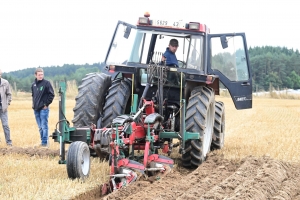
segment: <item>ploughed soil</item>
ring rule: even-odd
[[[29,156],[59,156],[59,150],[52,150],[47,148],[43,148],[33,147],[24,148],[13,146],[12,147],[2,148],[0,148],[0,155],[11,154],[26,154]]]
[[[159,176],[146,178],[142,176],[139,180],[122,189],[101,197],[101,185],[95,188],[77,196],[73,199],[99,199],[132,200],[143,199],[148,200],[157,199],[166,200],[181,199],[183,200],[190,199],[276,199],[288,200],[289,199],[300,199],[300,163],[291,163],[275,160],[269,157],[254,157],[250,156],[240,160],[228,160],[212,151],[208,156],[206,161],[196,169],[187,169],[180,167],[181,163],[179,158],[175,158],[176,167],[173,168],[171,172],[164,176]],[[12,153],[43,156],[59,156],[59,150],[55,150],[39,148],[30,148],[10,147],[8,148],[0,148],[0,155],[8,154]]]
[[[300,199],[300,164],[282,162],[268,157],[260,157],[258,158],[250,156],[242,160],[226,160],[212,151],[204,163],[196,169],[192,170],[176,167],[170,173],[156,181],[150,180],[146,180],[142,178],[126,187],[102,197],[100,196],[101,192],[101,188],[99,187],[78,196],[73,199],[105,199],[128,200],[134,199],[138,200],[143,199],[147,200],[154,199],[169,200],[180,199],[184,200],[191,199],[256,199],[280,199],[284,200],[293,199]],[[175,161],[180,165],[180,159]]]

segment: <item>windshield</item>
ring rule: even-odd
[[[202,71],[204,70],[203,65],[203,37],[201,36],[192,36],[190,45],[189,58],[188,56],[187,68],[195,69],[198,70]]]
[[[159,64],[161,63],[163,55],[166,51],[169,46],[170,39],[176,39],[178,42],[178,46],[175,54],[178,61],[178,66],[182,68],[189,68],[199,70],[203,70],[203,36],[193,36],[186,34],[178,34],[165,32],[138,30],[132,27],[129,36],[125,38],[127,26],[123,24],[119,24],[109,52],[106,64],[123,64],[128,65],[131,63],[148,64],[152,62]]]
[[[131,28],[130,34],[127,38],[125,37],[124,36],[126,30],[126,26],[127,25],[119,24],[117,28],[117,30],[109,51],[108,57],[106,61],[106,64],[110,65],[111,64],[126,64],[130,55],[130,50],[132,47],[132,45],[134,42],[136,34],[136,29]]]

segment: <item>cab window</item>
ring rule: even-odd
[[[212,64],[211,62],[212,69],[220,71],[223,74],[230,80],[233,81],[244,81],[249,80],[249,73],[247,65],[246,56],[244,48],[243,38],[240,36],[236,36],[234,37],[227,37],[228,44],[227,48],[223,49],[220,43],[220,39],[219,37],[211,38],[212,54]]]

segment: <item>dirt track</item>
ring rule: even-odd
[[[256,157],[248,157],[240,161],[232,161],[224,159],[211,152],[206,162],[194,171],[187,171],[179,168],[158,181],[151,183],[148,181],[137,181],[128,187],[115,192],[102,198],[100,197],[100,187],[79,196],[74,199],[116,199],[120,200],[127,199],[179,199],[286,199],[300,199],[300,165],[277,161],[268,157],[254,158]]]
[[[222,156],[212,152],[201,166],[194,170],[188,170],[178,167],[166,176],[152,183],[148,180],[140,180],[127,187],[110,194],[104,197],[100,198],[100,187],[94,189],[78,196],[73,199],[115,199],[119,200],[128,199],[128,200],[135,199],[196,199],[285,199],[300,199],[300,164],[295,164],[278,161],[268,157],[263,157],[257,158],[250,156],[240,161],[223,159]],[[58,156],[60,151],[56,150],[33,148],[29,148],[11,147],[9,148],[0,148],[0,155],[12,153],[42,156]],[[180,158],[175,160],[180,166]]]

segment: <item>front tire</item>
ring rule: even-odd
[[[67,158],[67,169],[68,177],[72,179],[76,179],[76,178],[85,180],[89,176],[90,170],[90,153],[88,145],[85,142],[77,141],[70,144],[68,151]]]
[[[215,105],[215,116],[214,129],[214,133],[212,143],[212,150],[218,149],[222,149],[224,147],[225,129],[225,107],[223,102],[216,102]]]
[[[78,88],[78,94],[76,98],[76,104],[73,110],[74,112],[74,117],[72,121],[74,126],[78,128],[91,125],[91,123],[96,124],[99,118],[102,111],[103,106],[106,93],[111,84],[111,77],[103,73],[93,73],[85,75],[87,76],[82,79],[82,84]]]
[[[198,132],[200,135],[200,139],[190,140],[185,141],[185,151],[182,157],[182,163],[184,167],[198,167],[205,160],[208,153],[209,153],[212,139],[214,120],[215,107],[214,92],[210,87],[201,86],[193,89],[191,93],[188,104],[186,114],[186,131],[191,132]]]
[[[111,87],[109,88],[105,103],[103,110],[102,127],[109,127],[111,124],[113,119],[125,113],[127,106],[131,93],[131,82],[129,79],[125,78],[123,79],[118,79],[113,82]]]

